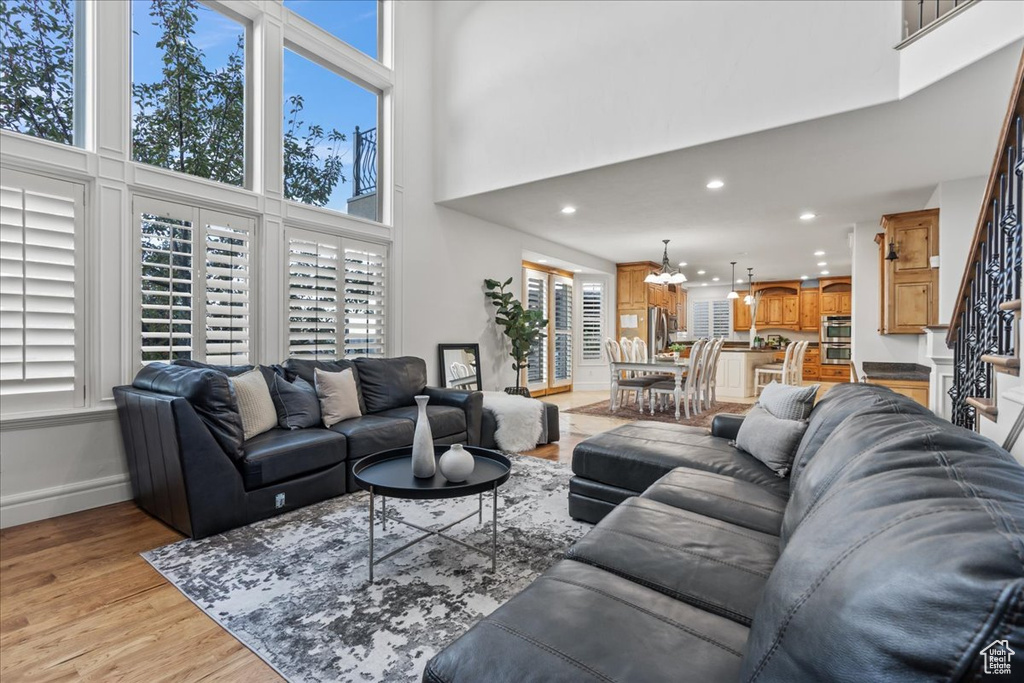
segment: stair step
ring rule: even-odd
[[[995,367],[996,371],[1001,372],[1015,376],[1019,376],[1020,360],[1018,356],[985,354],[981,356],[981,361],[992,364]]]
[[[993,420],[996,420],[998,413],[998,409],[992,399],[968,397],[965,402],[974,407],[983,415]]]
[[[1008,311],[1021,311],[1021,299],[1014,299],[1016,300],[1007,301],[1000,304],[999,307],[1001,310]]]

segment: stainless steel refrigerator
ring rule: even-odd
[[[647,336],[649,351],[652,355],[665,350],[669,344],[668,311],[664,308],[655,306],[648,309],[648,332]]]

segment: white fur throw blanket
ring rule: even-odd
[[[517,453],[533,449],[540,441],[544,427],[543,421],[544,407],[540,400],[510,395],[503,392],[483,391],[483,408],[492,412],[495,416],[497,426],[495,434],[495,442],[502,451]]]

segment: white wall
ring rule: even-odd
[[[852,304],[853,332],[852,357],[859,376],[862,362],[899,362],[918,363],[920,354],[919,347],[920,342],[919,335],[883,335],[879,333],[880,323],[880,275],[878,261],[878,246],[874,241],[874,236],[882,230],[877,222],[855,224],[852,272]]]
[[[979,176],[940,183],[937,189],[938,207],[940,211],[939,222],[939,324],[949,324],[952,315],[984,195],[988,177]]]
[[[437,147],[445,152],[437,175],[437,199],[446,200],[861,108],[897,98],[899,56],[892,48],[900,39],[901,14],[898,2],[641,2],[551,0],[544,2],[487,1],[483,2],[440,2],[437,8]]]

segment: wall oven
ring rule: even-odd
[[[820,361],[821,364],[833,364],[837,365],[844,364],[849,364],[851,361],[851,344],[842,342],[821,342]]]
[[[852,318],[848,316],[822,316],[821,333],[821,342],[839,342],[848,344],[852,342]]]

